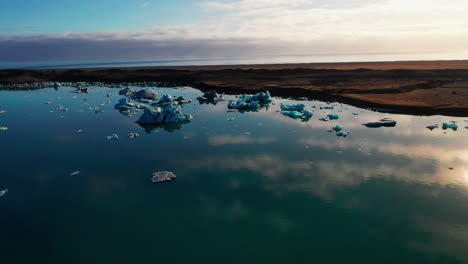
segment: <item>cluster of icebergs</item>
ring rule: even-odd
[[[138,91],[133,90],[128,87],[119,91],[119,94],[127,97],[120,99],[118,104],[115,105],[115,109],[127,113],[133,113],[133,111],[144,110],[144,112],[136,122],[140,124],[162,124],[188,122],[193,118],[191,115],[183,113],[180,105],[192,102],[181,96],[175,98],[170,95],[163,95],[160,100],[154,103],[150,103],[157,99],[158,95],[150,89],[146,89]],[[148,105],[130,101],[132,100],[142,102],[142,101],[147,102],[156,107],[155,109],[151,109]]]

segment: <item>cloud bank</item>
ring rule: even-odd
[[[419,1],[387,0],[349,1],[326,0],[239,0],[230,2],[220,1],[207,1],[200,3],[200,10],[207,13],[205,20],[179,25],[156,27],[134,31],[95,32],[82,33],[66,32],[59,34],[21,35],[0,35],[0,60],[8,61],[43,60],[139,59],[181,56],[228,56],[274,54],[305,54],[348,53],[411,52],[456,52],[465,51],[468,44],[468,23],[466,19],[467,1],[455,0],[442,4],[436,0]]]

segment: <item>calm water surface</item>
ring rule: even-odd
[[[295,120],[278,113],[280,103],[298,102],[275,97],[274,104],[257,112],[227,113],[227,102],[200,105],[196,100],[182,110],[194,116],[193,122],[174,128],[145,129],[134,123],[138,116],[127,117],[112,108],[119,98],[117,89],[95,87],[87,94],[72,94],[68,88],[28,91],[0,91],[0,109],[9,111],[0,115],[0,126],[7,126],[9,131],[0,131],[0,189],[10,189],[6,196],[0,197],[0,258],[2,263],[171,263],[360,263],[468,263],[468,132],[466,118],[436,116],[426,117],[378,113],[334,103],[335,110],[317,110],[309,123]],[[178,177],[174,182],[157,185],[149,183],[152,173],[161,170],[173,171]],[[202,92],[189,88],[156,88],[159,94],[182,95],[193,100]],[[360,124],[391,116],[399,124],[394,128],[369,129]],[[427,125],[457,120],[459,131],[427,130]],[[336,124],[342,125],[353,134],[341,139],[326,131]],[[339,121],[322,122],[317,119],[336,112],[341,117]],[[326,104],[318,101],[301,101],[309,108]],[[104,137],[115,133],[122,139],[108,142]],[[138,139],[129,139],[125,136],[131,132],[141,133]],[[67,113],[55,109],[58,104],[70,109]],[[105,112],[96,114],[90,107],[98,107]],[[73,171],[80,171],[80,175],[70,176]]]

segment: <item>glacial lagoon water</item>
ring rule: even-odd
[[[315,110],[312,119],[305,123],[279,114],[280,103],[305,103],[308,109],[328,105],[320,101],[274,98],[274,104],[257,112],[228,113],[226,101],[215,104],[200,104],[195,100],[202,92],[191,88],[155,88],[159,94],[181,95],[194,101],[182,109],[195,117],[191,122],[174,128],[162,127],[146,130],[135,123],[139,116],[127,117],[112,108],[119,100],[118,89],[92,87],[88,94],[73,94],[70,87],[52,88],[30,91],[0,91],[0,110],[7,110],[0,117],[0,127],[9,127],[0,133],[0,190],[9,189],[8,193],[0,198],[0,261],[7,263],[194,263],[338,263],[468,263],[468,132],[466,118],[437,116],[415,116],[380,113],[334,103],[335,110]],[[152,184],[150,180],[153,171],[173,171],[178,179],[165,184]],[[393,128],[367,128],[360,124],[391,117],[399,123]],[[459,131],[437,129],[430,131],[425,126],[451,121],[459,122]],[[346,139],[326,131],[337,124],[352,132]],[[340,120],[325,122],[317,120],[331,113],[340,114]],[[131,131],[141,134],[136,140],[126,138]],[[116,133],[121,140],[106,140],[105,136]],[[66,112],[55,109],[60,104],[70,110]],[[96,107],[104,112],[96,114]]]

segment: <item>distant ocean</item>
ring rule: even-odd
[[[78,68],[123,67],[167,66],[227,65],[275,64],[294,63],[359,62],[403,61],[440,60],[468,60],[468,51],[460,53],[390,53],[368,54],[310,54],[288,55],[269,55],[237,57],[187,57],[165,58],[138,60],[119,60],[97,61],[38,61],[16,62],[0,62],[0,69],[55,69]]]

